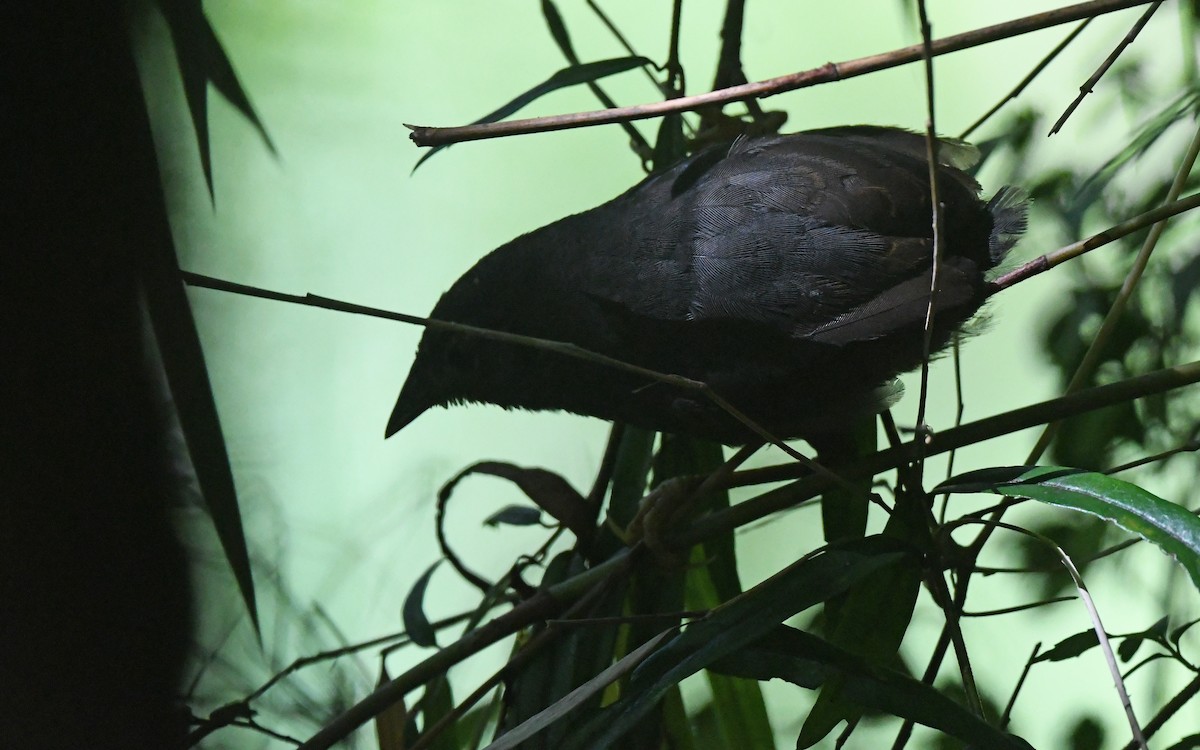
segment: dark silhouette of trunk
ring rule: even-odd
[[[172,487],[161,418],[156,412],[154,357],[146,350],[139,296],[150,258],[163,264],[173,253],[148,122],[130,50],[122,3],[15,3],[4,15],[4,214],[5,347],[6,421],[0,490],[0,689],[5,704],[0,746],[30,748],[165,748],[179,744],[187,725],[178,703],[181,673],[190,633],[190,601],[185,557],[168,517]]]

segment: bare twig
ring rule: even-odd
[[[1049,53],[1007,94],[990,109],[961,133],[959,139],[966,139],[997,112],[1007,103],[1017,98],[1032,81],[1063,51],[1074,41],[1091,22],[1094,18],[1088,17],[1082,21]]]
[[[1056,122],[1048,134],[1052,136],[1058,132],[1087,95],[1092,93],[1094,87],[1129,44],[1131,44],[1162,3],[1162,0],[1155,0],[1151,6],[1146,10],[1119,44],[1087,81],[1080,86],[1079,93]]]
[[[618,574],[631,564],[632,558],[628,550],[623,550],[604,562],[569,580],[551,587],[516,605],[513,609],[465,635],[402,674],[380,685],[370,694],[338,716],[301,746],[301,750],[327,750],[376,715],[403,698],[407,693],[476,653],[527,626],[557,615],[565,608],[566,602],[576,600],[597,585],[603,585],[610,575]]]
[[[1076,585],[1081,600],[1086,608],[1120,700],[1124,709],[1135,743],[1135,748],[1147,750],[1146,739],[1136,718],[1121,673],[1111,646],[1110,640],[1105,630],[1094,602],[1079,571],[1064,550],[1052,540],[1031,530],[1005,523],[1001,521],[964,518],[956,521],[942,528],[948,533],[954,526],[972,523],[979,523],[1016,532],[1037,540],[1055,551]]]
[[[615,109],[458,127],[432,127],[409,125],[412,140],[419,146],[434,146],[482,139],[606,124],[650,118],[677,112],[693,111],[705,107],[769,96],[815,85],[871,73],[922,60],[923,45],[917,44],[895,50],[839,63],[831,62],[814,69],[688,97]],[[1070,22],[1146,4],[1153,0],[1093,0],[932,41],[932,55],[938,56]]]
[[[936,433],[931,439],[925,453],[927,457],[1055,420],[1200,382],[1200,360],[1187,364],[1166,368],[1110,384],[1095,387],[993,416]],[[672,536],[669,541],[674,548],[681,548],[749,523],[813,497],[827,489],[831,481],[821,476],[806,476],[798,481],[701,518]],[[919,450],[914,440],[895,448],[885,449],[848,464],[835,467],[839,475],[852,477],[875,474],[913,460]],[[791,464],[737,472],[731,478],[728,487],[796,479],[802,467]]]
[[[1054,597],[1054,598],[996,609],[976,611],[966,611],[962,612],[962,617],[981,618],[990,617],[1021,612],[1039,608],[1054,604],[1073,600],[1073,597]]]
[[[1039,640],[1034,646],[1028,659],[1025,664],[1000,718],[999,727],[1002,729],[1006,728],[1010,720],[1012,711],[1015,705],[1016,700],[1033,665],[1041,649],[1042,644]],[[1068,597],[1063,597],[1058,600],[1070,599]]]
[[[408,323],[557,353],[637,375],[659,382],[699,393],[764,441],[773,445],[798,462],[819,474],[826,475],[836,481],[845,482],[814,460],[800,453],[769,432],[703,382],[678,375],[659,372],[584,349],[574,344],[383,310],[312,294],[297,295],[274,291],[189,272],[181,272],[182,279],[190,285],[254,297]]]
[[[922,445],[927,441],[930,433],[926,418],[929,378],[929,367],[937,293],[940,279],[939,268],[942,252],[941,207],[938,185],[938,157],[939,143],[936,130],[932,40],[931,29],[926,10],[925,0],[918,0],[917,4],[921,30],[927,114],[926,127],[926,145],[929,186],[931,205],[932,259],[929,294],[923,332],[923,353],[920,376],[920,387],[916,425]],[[919,480],[922,472],[918,467],[917,472]],[[918,464],[924,465],[919,458]]]
[[[1200,192],[1182,199],[1169,201],[1159,208],[1146,212],[1091,236],[1034,259],[994,280],[990,285],[989,295],[1006,289],[1057,266],[1067,261],[1122,238],[1147,226],[1159,223],[1170,217],[1200,207]]]
[[[1163,707],[1146,726],[1144,732],[1147,738],[1152,736],[1176,713],[1189,701],[1200,693],[1200,676],[1197,676],[1168,702]],[[1135,740],[1128,743],[1122,750],[1139,750]]]
[[[581,61],[574,49],[567,34],[566,26],[554,5],[543,0],[543,13],[551,27],[551,31],[561,51],[570,65],[580,65]],[[628,138],[634,151],[644,159],[651,151],[651,147],[637,129],[629,122],[620,123]],[[605,108],[616,108],[616,104],[598,82],[593,80],[585,83],[587,87]],[[555,33],[554,24],[559,26],[562,35]],[[641,68],[646,71],[647,66]]]

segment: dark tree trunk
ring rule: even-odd
[[[169,257],[172,248],[149,127],[133,62],[121,4],[88,0],[62,3],[14,2],[3,18],[4,93],[2,98],[4,207],[3,244],[6,319],[4,352],[6,432],[0,448],[0,694],[5,704],[0,723],[0,748],[167,748],[178,743],[187,726],[178,707],[179,682],[190,633],[190,606],[186,562],[167,513],[172,490],[161,420],[155,414],[155,382],[143,338],[139,280],[147,257]]]

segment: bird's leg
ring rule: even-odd
[[[638,512],[620,536],[630,545],[642,542],[660,562],[671,567],[679,567],[686,563],[686,556],[670,549],[664,541],[665,534],[677,525],[695,505],[696,491],[702,482],[703,477],[690,476],[666,479],[642,499]]]

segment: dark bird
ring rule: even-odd
[[[643,367],[701,381],[777,438],[807,437],[836,432],[853,418],[881,410],[895,394],[894,377],[921,363],[933,260],[931,206],[925,136],[893,128],[852,126],[740,140],[693,155],[602,205],[525,234],[485,256],[439,299],[431,318],[568,343]],[[752,431],[700,393],[558,353],[428,327],[386,429],[390,437],[431,407],[475,401],[531,410],[561,410],[739,445],[756,439]],[[986,299],[985,275],[999,263],[1025,227],[1025,200],[1020,190],[1005,187],[985,204],[974,179],[964,172],[978,157],[974,148],[959,141],[941,141],[937,168],[943,239],[932,346],[939,350]]]

